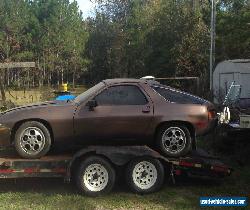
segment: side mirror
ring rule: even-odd
[[[86,105],[89,107],[89,111],[93,111],[94,109],[97,105],[97,104],[96,100],[92,100],[88,101]]]

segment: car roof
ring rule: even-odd
[[[110,85],[110,84],[123,83],[137,83],[146,82],[143,80],[138,79],[122,78],[117,78],[113,79],[109,79],[103,80],[104,83]]]
[[[156,81],[150,80],[139,79],[125,78],[117,78],[113,79],[109,79],[103,80],[104,83],[108,85],[116,84],[125,83],[137,83],[152,84],[160,84]]]

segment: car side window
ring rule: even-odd
[[[204,102],[204,100],[198,97],[194,96],[193,95],[171,89],[155,86],[152,87],[152,88],[163,97],[167,100],[171,102],[183,104],[203,104]]]
[[[142,92],[137,86],[133,85],[120,85],[116,86],[113,86],[106,89],[94,98],[96,100],[98,105],[144,105],[148,103],[148,102],[145,96]]]

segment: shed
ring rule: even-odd
[[[240,98],[250,98],[250,59],[237,59],[235,60],[227,60],[219,63],[216,67],[213,73],[213,86],[214,98],[214,102],[220,102],[225,96],[228,91],[230,86],[233,81],[237,84],[241,85],[242,89]]]

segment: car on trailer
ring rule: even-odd
[[[14,108],[0,114],[0,146],[14,145],[19,155],[25,158],[38,158],[44,156],[49,151],[52,146],[55,148],[59,145],[67,145],[63,148],[68,148],[72,145],[87,145],[98,144],[127,145],[132,144],[149,145],[156,149],[166,156],[173,157],[178,157],[188,154],[195,146],[195,136],[204,134],[210,130],[216,125],[217,119],[214,106],[210,102],[198,97],[161,84],[155,81],[150,81],[142,79],[110,79],[101,82],[84,92],[73,100],[59,101],[54,101]]]

